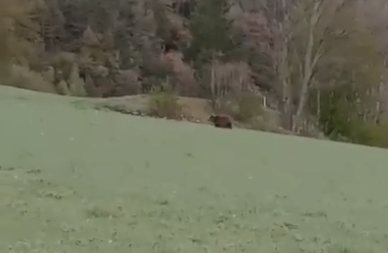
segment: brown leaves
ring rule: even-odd
[[[23,57],[23,53],[29,50],[29,42],[34,39],[34,25],[31,19],[34,8],[33,3],[22,0],[0,0],[0,38],[1,36],[0,46],[2,49],[0,53],[0,63],[3,67],[9,64],[15,57],[18,58]]]
[[[172,72],[177,81],[176,91],[184,95],[190,96],[194,96],[199,94],[198,90],[199,88],[195,79],[194,75],[194,71],[188,64],[183,61],[183,57],[181,53],[176,51],[171,51],[161,55],[161,61],[163,65],[172,70]]]

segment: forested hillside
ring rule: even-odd
[[[386,2],[379,0],[362,1],[340,0],[296,0],[290,1],[278,0],[266,1],[232,0],[11,0],[0,0],[0,25],[1,45],[0,58],[1,84],[44,92],[76,96],[101,97],[115,97],[127,95],[151,94],[150,99],[158,116],[173,118],[178,107],[176,101],[178,97],[192,97],[209,101],[214,111],[224,111],[251,128],[272,131],[276,129],[312,137],[325,136],[332,139],[384,147],[388,146],[387,109],[386,55],[388,42],[386,27],[388,23]]]

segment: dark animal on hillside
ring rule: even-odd
[[[213,123],[215,127],[221,128],[225,128],[232,129],[232,123],[231,118],[225,115],[216,115],[214,114],[209,117],[209,121]]]

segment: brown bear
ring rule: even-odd
[[[217,115],[213,114],[209,117],[209,121],[213,123],[215,127],[221,128],[225,128],[232,129],[232,122],[229,116],[225,115]]]

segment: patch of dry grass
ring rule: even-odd
[[[9,71],[6,76],[2,81],[2,84],[5,85],[31,90],[47,93],[51,93],[56,94],[57,92],[55,88],[54,84],[47,81],[43,78],[43,76],[38,73],[32,71],[25,67],[17,65],[11,65]]]

